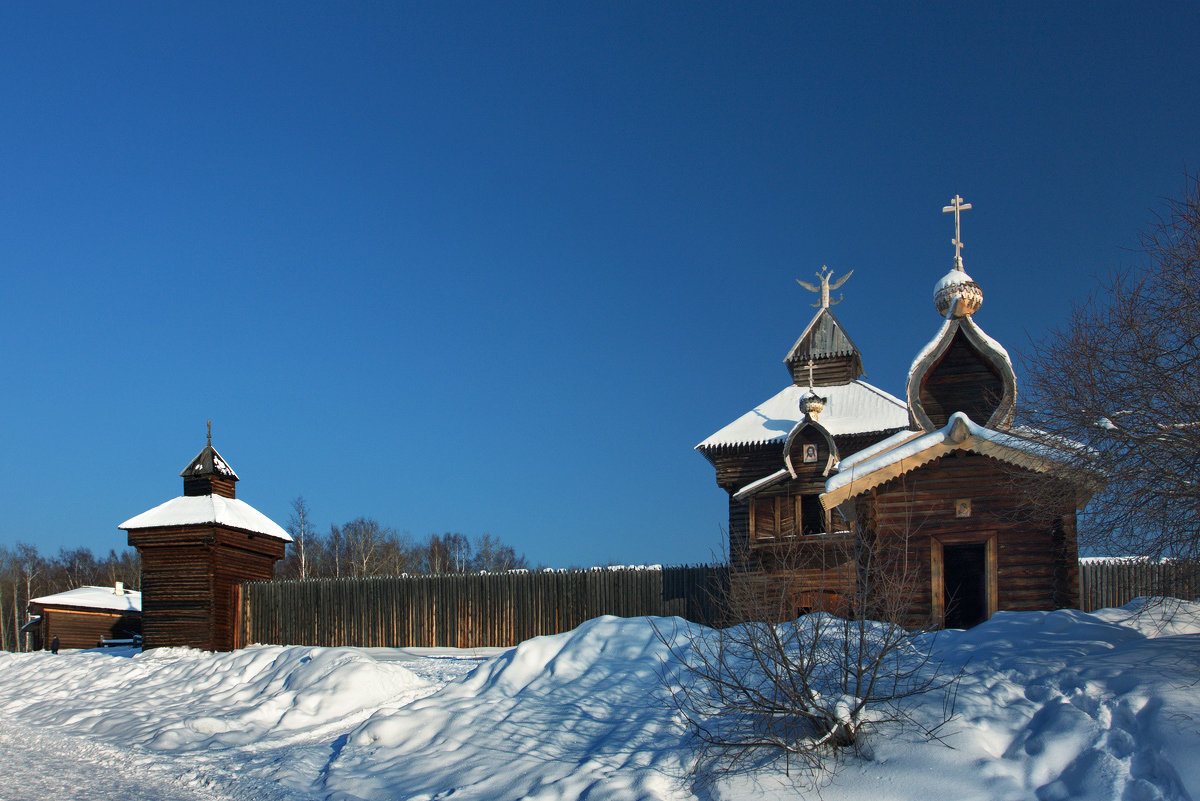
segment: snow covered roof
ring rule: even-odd
[[[201,495],[197,496],[180,496],[140,514],[117,526],[123,530],[209,524],[215,523],[276,538],[290,543],[293,539],[285,530],[266,516],[243,501],[218,495]]]
[[[118,596],[114,587],[83,586],[68,591],[31,599],[29,603],[35,603],[44,606],[60,606],[139,612],[142,608],[141,592],[126,590]]]
[[[825,482],[826,493],[821,496],[822,504],[829,510],[849,498],[860,494],[956,450],[967,450],[1037,471],[1043,471],[1063,457],[1061,452],[1045,445],[984,427],[975,423],[963,412],[955,412],[944,427],[923,435],[904,437],[905,431],[863,451],[870,452],[869,458],[861,458],[856,454],[842,461],[840,471]]]
[[[733,494],[734,500],[740,501],[754,494],[760,490],[772,485],[789,476],[790,472],[785,468],[752,482],[739,490]]]
[[[828,400],[820,416],[820,424],[833,436],[869,433],[907,427],[909,422],[907,406],[901,400],[861,380],[846,384],[817,387],[815,391]],[[800,399],[809,389],[793,384],[718,431],[697,445],[695,449],[704,450],[710,448],[783,441],[804,416],[800,409]]]

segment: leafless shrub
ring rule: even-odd
[[[788,776],[802,785],[816,785],[833,775],[848,754],[869,754],[868,732],[913,727],[933,738],[952,715],[958,676],[946,673],[930,652],[935,635],[927,630],[905,628],[913,582],[902,552],[875,547],[869,539],[844,535],[817,546],[810,538],[798,537],[776,549],[768,580],[757,583],[747,577],[732,576],[727,596],[721,600],[730,624],[720,629],[696,628],[659,633],[675,660],[674,669],[662,671],[671,704],[693,734],[696,752],[692,775],[700,783],[781,763]],[[942,713],[934,720],[915,714],[916,700],[931,693],[942,695]]]

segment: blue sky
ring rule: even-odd
[[[1137,235],[1200,164],[1200,7],[1190,3],[684,4],[473,3],[15,4],[0,13],[0,269],[3,281],[3,543],[34,542],[45,552],[86,545],[101,553],[126,544],[118,523],[182,492],[178,473],[204,444],[205,419],[213,419],[214,444],[240,474],[239,496],[282,524],[294,496],[305,496],[320,527],[366,515],[420,538],[432,532],[493,533],[546,565],[701,561],[720,545],[727,500],[694,444],[789,383],[781,360],[812,314],[812,297],[794,283],[822,267],[855,272],[836,311],[863,352],[868,381],[899,395],[912,357],[938,330],[931,286],[951,266],[953,220],[940,209],[957,192],[974,206],[962,217],[965,267],[986,291],[977,322],[1014,352],[1043,336],[1112,269],[1135,263]]]

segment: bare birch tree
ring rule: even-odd
[[[308,549],[311,536],[311,517],[308,506],[303,496],[297,496],[291,503],[291,512],[286,529],[293,539],[297,562],[298,578],[303,579],[309,578]]]

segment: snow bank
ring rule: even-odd
[[[79,652],[60,659],[45,653],[0,656],[0,711],[5,715],[70,733],[90,735],[160,751],[186,751],[239,746],[326,727],[342,719],[383,704],[400,704],[436,688],[400,665],[381,663],[361,653],[345,649],[258,646],[231,653],[213,654],[185,648],[158,649],[127,658],[102,652]]]
[[[121,751],[137,769],[161,768],[196,777],[212,798],[351,801],[446,798],[638,801],[703,798],[707,801],[780,801],[797,797],[783,770],[725,777],[712,787],[694,791],[685,774],[691,754],[685,730],[664,699],[660,674],[680,667],[653,627],[686,644],[686,632],[708,637],[709,631],[671,619],[598,618],[566,634],[537,638],[484,661],[474,652],[256,647],[225,655],[170,648],[128,658],[94,652],[0,655],[0,722],[50,739],[72,735]],[[1200,603],[1140,601],[1118,610],[1003,613],[969,631],[947,631],[922,641],[949,670],[962,672],[955,717],[940,733],[945,744],[925,741],[914,731],[881,731],[868,739],[864,756],[850,759],[819,795],[826,801],[927,801],[931,798],[998,799],[1200,799]],[[942,699],[931,696],[915,712],[929,723],[939,719]]]
[[[664,703],[657,672],[670,655],[648,620],[602,617],[587,622],[569,633],[532,639],[506,654],[483,664],[464,680],[402,708],[383,709],[351,733],[347,745],[330,764],[325,782],[331,798],[378,800],[395,798],[396,788],[403,785],[406,798],[428,798],[444,795],[475,799],[657,799],[678,797],[675,783],[687,754],[684,732]],[[669,632],[674,624],[670,619],[658,622]]]

